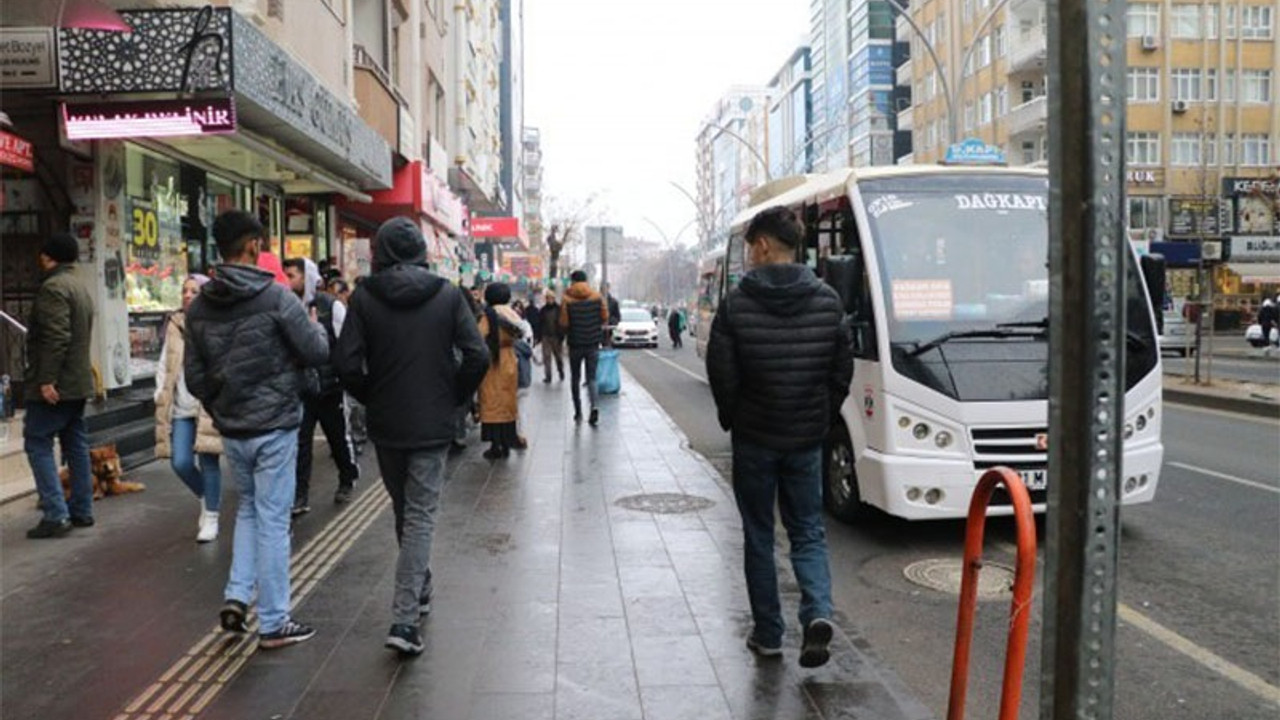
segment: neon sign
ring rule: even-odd
[[[234,101],[230,97],[196,100],[167,100],[63,105],[63,118],[67,138],[71,141],[112,138],[161,137],[226,133],[235,132],[237,125]]]

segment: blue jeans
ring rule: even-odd
[[[297,429],[273,431],[250,438],[223,438],[224,452],[240,495],[234,534],[232,564],[224,598],[250,604],[256,586],[258,598],[259,633],[266,634],[280,630],[289,619],[290,585],[290,512],[294,498],[296,475]]]
[[[216,512],[220,509],[221,479],[218,454],[199,453],[199,470],[196,469],[194,451],[197,429],[197,418],[174,418],[172,422],[171,441],[171,466],[180,479],[189,487],[198,498],[203,498],[205,510]]]
[[[35,481],[45,520],[59,523],[68,519],[69,515],[80,517],[93,517],[93,482],[91,474],[86,425],[84,419],[85,400],[75,400],[51,405],[38,401],[28,403],[24,420],[24,447]],[[63,462],[69,466],[72,490],[69,507],[64,495],[57,465],[54,460],[53,441],[55,436],[59,439]]]
[[[790,543],[790,559],[801,593],[799,620],[803,627],[816,618],[830,618],[832,611],[830,571],[822,512],[822,446],[789,452],[771,450],[735,438],[733,442],[733,489],[743,523],[744,539],[744,567],[755,630],[755,639],[766,647],[780,647],[785,627],[781,611],[774,552],[774,513],[775,497]]]

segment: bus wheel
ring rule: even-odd
[[[846,523],[852,523],[866,516],[868,508],[862,501],[860,496],[854,460],[854,455],[848,431],[842,422],[832,427],[825,446],[824,479],[823,495],[825,508],[835,518]]]

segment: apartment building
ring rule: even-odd
[[[704,120],[696,139],[697,149],[697,202],[702,245],[706,248],[722,247],[727,242],[729,226],[737,212],[747,207],[750,191],[770,178],[768,154],[769,118],[768,108],[772,99],[772,91],[768,86],[733,86],[715,104]]]
[[[768,103],[768,127],[767,154],[772,178],[811,172],[813,167],[812,116],[811,105],[810,48],[802,45],[795,50],[770,81],[769,86],[771,97]]]
[[[522,134],[523,156],[522,160],[524,201],[523,208],[523,221],[532,249],[541,250],[545,243],[545,231],[542,214],[542,197],[543,157],[540,132],[538,128],[525,126]]]
[[[1280,236],[1276,215],[1276,173],[1280,124],[1275,77],[1280,64],[1280,43],[1276,42],[1278,6],[1273,0],[1212,0],[1186,2],[1129,2],[1125,30],[1128,60],[1126,83],[1127,220],[1132,242],[1167,256],[1171,293],[1180,298],[1200,293],[1192,267],[1199,264],[1201,240],[1209,240],[1206,259],[1226,259],[1212,274],[1220,310],[1250,312],[1254,299],[1280,282],[1280,253],[1261,252],[1256,238]],[[913,129],[913,152],[900,160],[919,163],[937,162],[951,143],[971,136],[1003,148],[1011,165],[1045,164],[1047,157],[1047,42],[1045,0],[1011,0],[1003,6],[991,0],[930,0],[912,5],[911,16],[920,34],[902,17],[897,22],[897,38],[910,44],[910,60],[898,68],[899,77],[911,82],[913,104],[898,113],[899,126]],[[934,47],[941,67],[934,63],[924,40]]]

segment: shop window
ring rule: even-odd
[[[183,218],[188,209],[188,198],[180,192],[180,166],[178,162],[129,145],[126,156],[126,179],[125,228],[129,238],[125,263],[126,300],[131,313],[146,312],[165,312],[178,309],[181,304],[181,283],[188,271],[186,242],[182,234]]]

